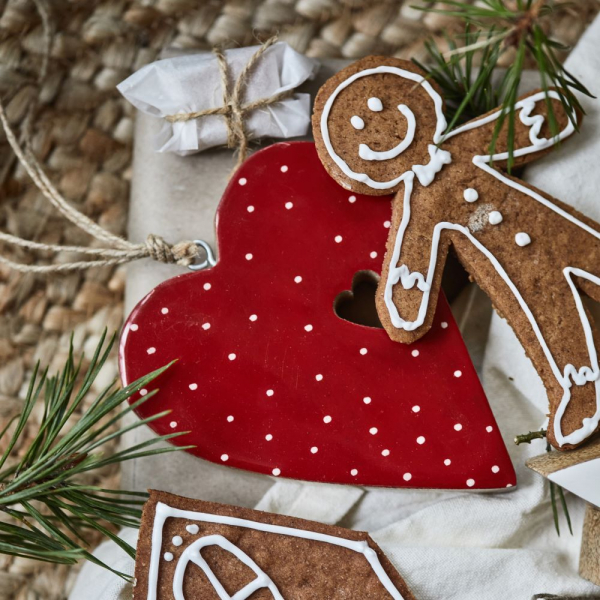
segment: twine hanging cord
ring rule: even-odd
[[[0,101],[0,120],[7,139],[17,158],[43,196],[56,208],[59,213],[81,229],[97,240],[113,247],[95,248],[80,246],[66,246],[42,243],[23,239],[0,231],[0,241],[13,246],[35,251],[78,253],[98,257],[98,260],[69,262],[47,265],[34,265],[15,262],[0,254],[0,262],[15,270],[25,273],[56,273],[81,270],[89,268],[121,264],[148,257],[163,263],[174,263],[184,266],[192,265],[199,259],[201,251],[194,241],[184,241],[174,245],[168,244],[162,237],[150,234],[144,244],[134,244],[106,230],[68,203],[54,186],[42,169],[36,158],[29,148],[24,149],[19,142],[7,119],[4,108]]]
[[[243,96],[250,73],[269,47],[277,41],[277,36],[273,36],[259,47],[246,64],[236,80],[232,91],[230,91],[230,68],[222,50],[217,48],[213,49],[219,68],[223,93],[223,106],[187,113],[180,113],[166,116],[165,120],[171,123],[184,122],[200,119],[204,117],[218,115],[223,116],[227,130],[227,148],[238,148],[238,156],[234,171],[241,165],[247,156],[249,139],[245,126],[244,119],[248,113],[279,102],[292,96],[295,90],[286,90],[269,97],[260,99],[247,103],[242,103]]]
[[[17,158],[43,196],[56,208],[59,213],[94,238],[110,247],[94,248],[79,246],[67,246],[41,243],[23,239],[0,231],[0,242],[32,251],[43,251],[55,253],[76,253],[98,257],[94,260],[67,262],[46,265],[34,265],[15,262],[0,254],[0,262],[15,270],[25,273],[56,273],[83,270],[93,267],[101,267],[126,263],[144,258],[151,258],[156,261],[190,267],[196,264],[205,252],[207,260],[203,264],[211,265],[211,255],[205,245],[189,240],[170,245],[161,236],[150,234],[144,244],[135,244],[106,230],[68,203],[48,178],[29,146],[22,147],[8,121],[2,102],[0,102],[0,120],[8,141]],[[228,143],[229,147],[240,146],[236,169],[246,157],[248,148],[248,138],[244,126],[244,115],[253,110],[267,106],[288,97],[293,91],[288,91],[243,105],[241,101],[249,73],[264,53],[277,40],[276,35],[263,44],[252,56],[236,80],[233,91],[229,92],[229,67],[221,50],[214,50],[220,69],[223,88],[224,106],[194,113],[167,116],[167,120],[172,122],[185,121],[218,114],[224,116],[228,132]]]

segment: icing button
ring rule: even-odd
[[[466,188],[463,193],[464,200],[470,203],[477,201],[479,197],[478,192],[473,188]]]
[[[524,232],[520,232],[515,235],[515,241],[518,246],[522,247],[526,246],[531,243],[531,239],[529,235]]]
[[[498,211],[491,211],[488,218],[491,225],[496,225],[502,222],[503,218],[502,214]]]
[[[368,99],[367,103],[368,107],[371,111],[378,112],[382,111],[383,107],[382,103],[380,99],[375,97],[372,97]]]

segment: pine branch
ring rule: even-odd
[[[534,63],[540,74],[542,90],[547,94],[550,89],[556,89],[561,103],[569,119],[577,129],[577,113],[585,113],[575,92],[594,97],[588,89],[561,64],[555,51],[568,49],[550,38],[546,32],[548,22],[558,10],[570,3],[548,0],[519,0],[512,2],[505,0],[483,0],[474,4],[455,1],[444,2],[445,8],[415,7],[425,11],[439,13],[461,19],[467,27],[460,46],[446,35],[449,51],[443,54],[432,41],[425,45],[433,66],[429,67],[415,61],[442,89],[448,101],[447,114],[450,130],[456,125],[500,106],[502,111],[496,123],[488,153],[493,155],[501,128],[506,122],[508,137],[508,166],[509,173],[514,163],[514,137],[516,114],[514,106],[524,69],[528,63]],[[515,56],[503,74],[495,81],[501,57],[509,50],[514,50]],[[552,136],[559,134],[557,120],[551,103],[547,95],[548,121]],[[479,75],[473,77],[474,64],[480,65]]]
[[[115,535],[114,531],[120,527],[139,527],[141,506],[147,497],[145,493],[104,489],[87,483],[90,474],[105,466],[137,458],[191,447],[155,447],[159,443],[184,435],[187,431],[157,437],[104,457],[101,450],[104,444],[115,440],[127,432],[166,416],[169,410],[126,426],[117,427],[122,418],[157,393],[153,391],[129,405],[126,401],[171,366],[162,367],[120,390],[114,382],[100,393],[73,425],[69,422],[81,406],[108,357],[115,340],[114,335],[108,342],[104,333],[85,373],[81,373],[82,360],[75,364],[72,345],[66,364],[57,376],[51,377],[37,365],[31,378],[21,414],[10,421],[0,433],[0,442],[13,429],[5,451],[0,459],[0,512],[5,514],[0,521],[0,553],[55,563],[72,564],[84,557],[124,577],[94,557],[86,548],[90,532],[96,532],[111,539],[131,556],[135,557],[135,550]],[[38,403],[43,403],[43,418],[36,435],[20,458],[13,461],[13,454],[26,430],[30,429],[32,412]]]

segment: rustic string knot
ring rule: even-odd
[[[183,266],[188,266],[194,263],[200,257],[200,251],[196,243],[192,241],[183,241],[173,245],[166,242],[161,236],[150,234],[146,240],[145,246],[148,252],[149,257],[159,262],[170,264],[177,264]]]
[[[277,41],[277,36],[273,36],[263,44],[251,57],[236,80],[232,91],[230,93],[230,69],[223,52],[219,49],[213,49],[219,67],[223,92],[223,106],[187,113],[180,113],[166,116],[165,120],[171,123],[182,122],[199,119],[203,117],[217,115],[223,116],[226,125],[228,138],[227,147],[232,148],[236,146],[239,150],[238,158],[233,171],[237,169],[246,158],[248,147],[248,135],[245,129],[244,119],[247,114],[257,109],[262,108],[281,101],[292,96],[295,90],[286,90],[267,98],[263,98],[247,103],[242,103],[243,93],[251,71],[269,47]]]

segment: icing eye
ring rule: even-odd
[[[370,99],[369,97],[367,104],[369,109],[374,112],[378,112],[382,111],[383,107],[382,103],[380,99],[375,97],[371,97]]]
[[[358,130],[362,130],[364,128],[365,124],[363,119],[356,115],[351,117],[350,121],[353,127]]]

